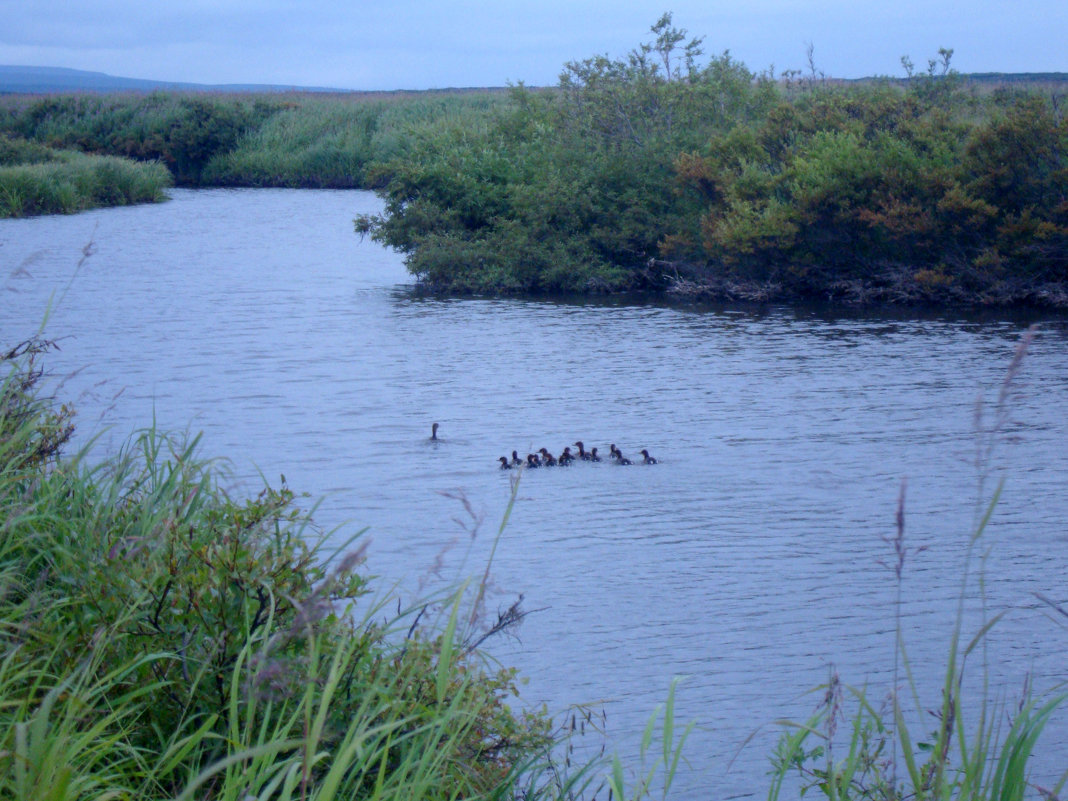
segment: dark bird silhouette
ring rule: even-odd
[[[501,463],[500,470],[510,470],[513,466],[509,462],[507,456],[503,456],[498,459]]]
[[[621,450],[615,448],[614,455],[619,465],[631,465],[632,463],[630,460],[623,456]]]
[[[658,464],[657,459],[649,455],[648,450],[644,449],[640,451],[644,458],[643,463],[646,464]]]
[[[438,440],[437,431],[439,427],[439,423],[435,422],[432,425],[432,433],[429,439],[434,441]]]
[[[535,454],[528,454],[526,458],[527,458],[527,467],[532,469],[541,467],[541,465],[537,455]]]
[[[518,456],[516,450],[512,450],[512,466],[518,466],[522,464],[522,460]]]
[[[584,446],[582,441],[577,441],[574,443],[578,448],[578,456],[581,460],[588,461],[591,459],[591,453],[584,451]]]
[[[559,464],[562,466],[569,466],[573,462],[575,457],[570,453],[570,447],[565,447],[561,457],[559,457]]]
[[[552,456],[552,454],[548,452],[546,448],[541,448],[539,451],[544,459],[544,465],[548,467],[556,466],[557,462],[556,458]]]
[[[592,462],[600,462],[603,460],[598,456],[596,447],[593,447],[589,453],[589,460]]]

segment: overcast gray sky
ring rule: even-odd
[[[830,76],[901,75],[900,56],[907,54],[923,68],[940,47],[954,47],[953,66],[961,71],[1068,71],[1068,0],[810,0],[640,0],[497,0],[493,2],[434,0],[173,0],[0,0],[0,64],[68,67],[138,78],[209,83],[269,83],[373,89],[497,86],[523,81],[529,85],[554,85],[564,62],[604,53],[617,58],[649,37],[648,29],[663,11],[673,11],[675,25],[704,38],[707,54],[728,50],[755,72],[774,65],[776,72],[806,66],[806,45],[812,42],[817,67]]]

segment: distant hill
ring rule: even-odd
[[[0,93],[29,94],[65,92],[104,92],[172,90],[235,92],[275,92],[292,91],[315,92],[337,92],[348,91],[335,88],[261,84],[205,84],[158,81],[114,76],[103,73],[56,67],[10,66],[0,65]]]
[[[160,81],[114,76],[105,73],[55,67],[9,66],[0,65],[0,94],[40,94],[70,92],[149,92],[157,90],[170,90],[216,92],[302,92],[349,93],[357,90],[322,87],[264,84],[207,84]],[[1068,73],[1060,72],[1030,73],[962,73],[961,77],[971,82],[986,85],[1021,84],[1068,84]],[[497,90],[501,87],[450,88],[442,91],[459,92]],[[869,78],[855,79],[829,79],[836,83],[861,83],[888,78]],[[906,84],[907,78],[889,78],[892,82]]]

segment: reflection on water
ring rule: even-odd
[[[325,498],[317,516],[324,526],[371,527],[371,569],[411,595],[447,546],[445,578],[479,569],[508,498],[509,473],[496,469],[498,456],[583,442],[604,452],[615,442],[631,457],[648,447],[661,464],[623,468],[607,463],[527,472],[494,566],[491,605],[508,606],[519,592],[531,610],[517,640],[496,642],[495,654],[531,678],[523,696],[554,708],[604,699],[612,741],[627,748],[675,675],[684,674],[678,717],[698,719],[685,782],[695,797],[761,796],[773,728],[763,731],[725,768],[752,730],[779,717],[807,715],[817,700],[800,693],[824,680],[833,661],[845,681],[868,685],[877,699],[890,689],[894,584],[886,566],[900,482],[906,476],[908,542],[928,547],[906,565],[903,608],[914,667],[930,705],[938,702],[940,666],[955,607],[960,565],[976,505],[976,399],[992,403],[1028,315],[997,312],[980,317],[914,312],[851,314],[837,310],[640,304],[629,298],[544,300],[442,299],[413,293],[398,257],[352,234],[351,217],[378,207],[366,192],[176,191],[168,204],[0,223],[1,343],[23,338],[40,323],[50,296],[56,304],[45,330],[63,344],[50,367],[68,376],[60,396],[77,398],[82,440],[101,430],[101,448],[114,449],[132,429],[155,420],[163,428],[204,432],[204,453],[230,456],[237,479],[253,487],[259,472]],[[992,468],[1008,480],[991,532],[990,607],[1015,610],[991,638],[991,669],[1004,696],[1014,699],[1028,670],[1039,689],[1066,678],[1061,652],[1067,635],[1040,614],[1033,592],[1066,601],[1068,436],[1068,328],[1046,321],[1026,361]],[[1068,726],[1061,716],[1045,738],[1049,769],[1068,762]],[[486,519],[463,566],[458,555],[468,551],[457,491]],[[71,279],[82,248],[91,238],[97,251]],[[441,422],[439,443],[427,442],[432,421]]]

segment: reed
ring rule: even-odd
[[[803,722],[781,721],[785,729],[774,754],[769,800],[779,798],[789,774],[797,774],[803,792],[817,790],[828,798],[891,801],[902,799],[1022,799],[1030,788],[1029,772],[1037,742],[1051,716],[1068,701],[1068,693],[1060,692],[1042,700],[1026,695],[1014,711],[1002,700],[991,697],[985,648],[988,635],[1005,613],[991,614],[986,603],[984,575],[990,522],[1003,490],[1001,480],[991,491],[993,456],[1008,420],[1011,395],[1036,329],[1031,328],[1020,342],[999,391],[992,415],[987,416],[981,403],[977,406],[976,421],[978,486],[975,519],[962,566],[953,631],[947,643],[939,703],[929,707],[922,702],[923,693],[912,673],[901,619],[901,582],[908,559],[921,550],[907,547],[905,536],[905,485],[899,499],[895,536],[887,539],[895,554],[891,564],[898,590],[895,614],[894,683],[887,706],[873,700],[867,688],[844,685],[835,674],[819,689],[824,698],[812,716]],[[966,633],[965,602],[975,596],[983,613],[974,632]],[[1042,797],[1058,799],[1068,779],[1066,771],[1051,788],[1037,788]],[[917,734],[915,722],[933,715],[937,722],[933,733]],[[965,666],[980,673],[978,684],[964,684]],[[843,743],[837,729],[844,719],[848,736]]]
[[[467,95],[394,98],[375,100],[363,98],[347,100],[304,97],[271,117],[241,139],[233,149],[214,158],[205,169],[202,182],[215,185],[350,188],[364,188],[369,185],[368,168],[407,150],[415,133],[420,127],[441,124],[450,119],[462,119],[473,124],[485,119],[486,110],[507,101],[503,95]]]
[[[167,168],[156,162],[139,162],[112,156],[90,156],[69,151],[52,151],[51,160],[0,167],[0,218],[59,213],[72,213],[98,207],[162,201],[166,196],[164,190],[173,184]]]
[[[0,136],[19,138],[39,147],[48,146],[142,160],[159,160],[168,167],[178,185],[367,188],[367,165],[395,157],[410,147],[412,130],[442,121],[462,119],[471,123],[508,100],[507,93],[488,91],[355,94],[351,95],[265,94],[210,94],[159,92],[147,94],[61,95],[38,98],[0,97]],[[0,137],[0,165],[4,162],[4,145]],[[36,161],[27,155],[13,163]]]

